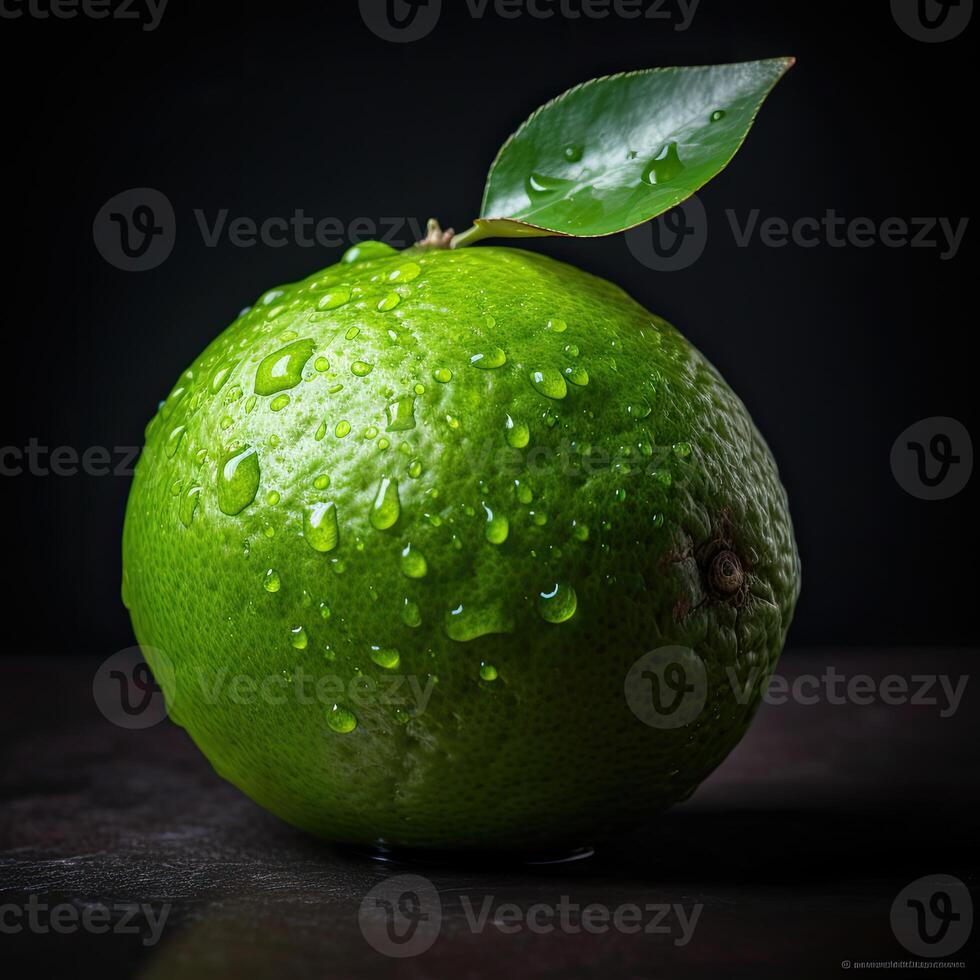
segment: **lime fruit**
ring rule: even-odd
[[[138,637],[161,676],[170,709],[220,774],[279,817],[330,840],[408,847],[546,849],[589,843],[641,824],[690,793],[731,751],[750,723],[784,640],[798,591],[798,561],[784,492],[771,456],[742,404],[706,360],[675,329],[607,282],[540,255],[509,247],[397,252],[378,242],[351,248],[341,262],[303,281],[268,291],[225,330],[182,375],[150,424],[128,504],[124,536],[124,595]]]

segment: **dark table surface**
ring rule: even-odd
[[[924,875],[952,874],[974,889],[977,882],[978,691],[967,679],[976,655],[970,651],[820,651],[784,654],[777,672],[789,681],[806,674],[905,678],[918,703],[890,704],[877,692],[838,703],[824,680],[818,697],[764,704],[746,739],[690,801],[670,811],[647,831],[572,864],[381,863],[323,844],[277,821],[219,778],[181,730],[167,722],[136,732],[112,725],[98,710],[91,695],[95,662],[37,657],[5,661],[0,702],[3,765],[0,788],[0,963],[6,976],[62,976],[89,968],[104,976],[244,978],[274,976],[353,978],[398,975],[410,978],[838,976],[860,971],[859,962],[918,959],[898,942],[890,923],[890,907],[901,888]],[[383,954],[359,911],[364,894],[394,875],[412,875],[433,883],[442,918],[429,949],[400,960]],[[659,924],[666,932],[585,931],[574,909],[594,904],[613,913],[628,905],[670,907]],[[527,911],[539,903],[559,910],[563,901],[572,910],[550,930],[528,927]],[[954,711],[936,675],[967,686]],[[949,959],[970,965],[973,937]],[[681,921],[699,908],[692,930],[685,934]],[[642,913],[645,926],[656,925],[657,908]],[[516,931],[503,904],[519,907]],[[484,906],[492,910],[483,925],[473,924]]]

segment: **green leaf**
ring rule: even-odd
[[[766,95],[794,62],[792,57],[726,65],[653,69],[598,78],[575,87],[538,109],[505,143],[490,169],[479,219],[453,244],[464,244],[489,236],[515,237],[553,235],[591,237],[613,234],[649,220],[682,202],[725,167],[742,143]]]

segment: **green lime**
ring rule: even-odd
[[[710,365],[676,330],[609,283],[546,257],[507,247],[397,251],[367,242],[313,277],[267,292],[216,339],[179,379],[149,426],[128,505],[124,537],[124,593],[140,643],[164,651],[174,668],[164,685],[172,713],[222,775],[283,819],[331,840],[417,847],[546,849],[588,843],[639,825],[692,792],[744,735],[782,646],[798,591],[798,562],[785,497],[772,458],[741,403]]]

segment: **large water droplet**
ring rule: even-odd
[[[418,604],[406,597],[404,600],[401,612],[402,621],[408,626],[412,628],[416,628],[420,626],[422,621],[421,613]]]
[[[290,642],[293,647],[300,650],[306,649],[308,645],[308,638],[304,628],[301,626],[290,629]]]
[[[190,487],[182,499],[179,506],[179,518],[185,527],[190,527],[194,517],[200,498],[202,488],[198,485]]]
[[[410,578],[417,579],[425,577],[428,569],[427,562],[423,554],[409,543],[402,551],[400,566],[403,574]]]
[[[351,298],[351,291],[349,287],[345,285],[341,285],[330,289],[324,293],[317,303],[317,310],[326,311],[336,309],[350,302]]]
[[[486,662],[482,662],[479,669],[480,678],[486,681],[495,681],[498,677],[498,672],[496,668],[493,664]]]
[[[563,149],[563,157],[569,162],[576,162],[580,161],[583,155],[583,147],[577,144],[567,144]]]
[[[567,379],[575,385],[583,387],[588,385],[589,381],[589,376],[587,371],[582,365],[575,365],[564,370],[564,374]]]
[[[377,310],[381,312],[388,312],[398,306],[401,301],[401,296],[396,292],[390,292],[377,302]]]
[[[525,189],[531,200],[535,201],[570,190],[575,186],[575,182],[571,180],[544,175],[533,171],[525,181]]]
[[[168,458],[173,458],[177,451],[186,431],[186,426],[180,425],[173,429],[168,437],[165,449],[166,454]]]
[[[210,381],[210,389],[212,393],[217,394],[228,379],[235,366],[237,366],[238,360],[228,364],[226,364],[216,369]]]
[[[397,250],[384,242],[373,240],[367,240],[352,246],[346,250],[341,258],[341,262],[350,264],[368,261],[381,258],[387,258],[398,254]]]
[[[386,669],[396,669],[400,663],[400,656],[398,651],[394,649],[372,646],[370,652],[370,656],[373,662]]]
[[[535,389],[541,394],[551,399],[558,400],[565,398],[567,393],[567,386],[565,380],[560,371],[551,367],[534,370],[530,373],[530,380]]]
[[[643,175],[643,179],[650,184],[662,184],[678,176],[685,167],[679,156],[676,142],[671,141],[663,146],[647,166]]]
[[[652,408],[649,403],[644,398],[640,398],[630,403],[627,407],[627,412],[635,419],[641,420],[646,418],[652,413]]]
[[[577,594],[571,585],[559,582],[539,594],[537,606],[541,617],[548,622],[557,624],[567,621],[575,614],[577,607]]]
[[[267,356],[260,364],[256,373],[254,389],[258,395],[270,395],[296,386],[302,379],[302,371],[313,352],[314,344],[313,339],[303,339],[290,344]]]
[[[507,414],[505,424],[506,437],[509,444],[515,448],[523,448],[527,446],[529,442],[529,429],[526,423],[520,422],[515,422],[511,416]]]
[[[392,527],[398,520],[400,515],[400,506],[397,479],[382,476],[369,516],[372,526],[379,530],[385,530]]]
[[[421,273],[421,268],[416,262],[408,262],[389,273],[387,277],[389,281],[402,283],[414,281]]]
[[[326,718],[328,726],[335,732],[342,734],[346,734],[355,730],[358,724],[357,719],[353,712],[346,708],[338,704],[334,704],[327,712]]]
[[[387,422],[386,431],[401,431],[414,428],[416,423],[414,412],[415,397],[406,395],[394,400],[386,406]]]
[[[433,371],[433,377],[437,382],[445,384],[450,382],[453,376],[452,371],[448,368],[443,367],[437,368]]]
[[[467,642],[482,636],[490,634],[509,633],[513,631],[513,619],[507,615],[499,604],[480,606],[461,603],[446,613],[444,620],[444,629],[450,639],[460,642]]]
[[[470,358],[471,365],[477,368],[487,370],[496,369],[502,366],[507,362],[506,354],[500,347],[489,347],[484,351],[473,354]]]
[[[280,576],[276,570],[269,568],[265,573],[263,583],[265,590],[270,593],[276,593],[280,591],[281,585],[281,580]]]
[[[353,374],[358,377],[364,377],[371,373],[373,369],[373,365],[367,362],[360,360],[356,360],[350,365],[350,369]]]
[[[236,449],[225,456],[219,465],[217,477],[217,492],[219,509],[224,513],[232,516],[238,514],[254,500],[259,486],[260,474],[259,457],[255,448]]]
[[[718,109],[711,113],[710,118],[710,122],[717,122],[724,118],[726,114],[724,110]]]
[[[303,533],[305,539],[311,548],[322,553],[332,551],[337,545],[339,541],[339,527],[336,507],[333,502],[318,502],[305,511]]]
[[[499,545],[505,542],[509,533],[509,522],[506,516],[498,513],[496,515],[488,505],[484,502],[483,507],[486,514],[485,537],[488,542]]]

